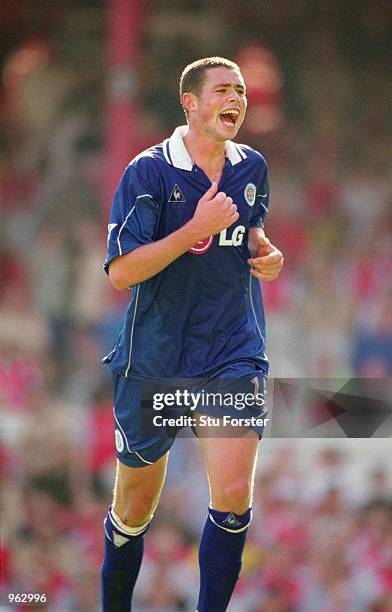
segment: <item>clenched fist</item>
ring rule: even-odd
[[[236,206],[231,197],[227,197],[224,192],[217,193],[218,184],[214,181],[211,186],[199,201],[193,219],[193,224],[199,233],[202,239],[208,236],[217,234],[232,225],[239,217]]]

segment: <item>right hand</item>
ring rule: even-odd
[[[237,221],[239,217],[236,206],[231,197],[227,197],[224,192],[217,193],[218,184],[214,181],[211,186],[199,201],[192,220],[194,225],[202,238],[220,233],[222,230],[227,228]]]

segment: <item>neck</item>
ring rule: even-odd
[[[225,141],[218,141],[207,133],[194,126],[188,126],[188,130],[183,140],[187,150],[193,161],[203,170],[210,180],[219,182],[221,177],[225,161]]]

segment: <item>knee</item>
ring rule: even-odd
[[[156,500],[146,495],[139,493],[131,493],[126,496],[116,497],[114,503],[113,507],[116,513],[123,523],[130,527],[137,527],[148,523],[152,518],[156,505]]]
[[[225,511],[231,511],[237,514],[242,514],[250,507],[251,503],[252,488],[251,481],[245,478],[239,478],[223,484],[219,488],[219,490],[212,491],[212,505],[216,510]]]
[[[138,504],[132,504],[126,507],[120,515],[121,520],[127,525],[131,527],[137,527],[145,524],[151,521],[154,511],[154,507],[150,505],[143,503]]]

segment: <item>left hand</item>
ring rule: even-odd
[[[265,237],[260,237],[258,242],[256,258],[249,258],[247,262],[251,267],[251,274],[260,280],[264,280],[268,281],[275,280],[278,276],[283,266],[284,260],[283,256],[280,250],[270,243],[269,239]]]

